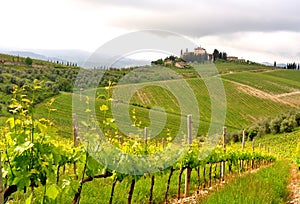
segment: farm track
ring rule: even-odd
[[[276,95],[268,93],[250,86],[231,80],[225,79],[223,77],[223,80],[227,81],[234,84],[238,86],[238,89],[248,94],[259,98],[273,100],[271,101],[277,102],[288,105],[292,107],[296,107],[294,104],[289,102],[282,99],[282,97],[287,96],[298,94],[300,93],[300,91],[296,91],[289,93],[280,94]]]

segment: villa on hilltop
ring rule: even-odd
[[[198,48],[194,48],[194,52],[189,52],[187,47],[185,52],[184,53],[182,49],[181,51],[181,55],[180,56],[184,61],[189,62],[195,62],[195,61],[199,63],[203,63],[208,61],[211,62],[213,61],[213,57],[212,55],[207,53],[206,49],[205,49],[201,47],[196,47]]]
[[[216,48],[213,54],[208,54],[206,50],[200,46],[201,47],[196,47],[193,52],[189,52],[188,47],[184,53],[182,49],[180,55],[180,57],[186,62],[196,62],[200,63],[209,62],[211,63],[212,62],[216,59],[222,59],[228,61],[234,61],[245,62],[245,60],[243,59],[239,59],[238,57],[232,56],[227,56],[227,53],[225,52],[219,52]]]

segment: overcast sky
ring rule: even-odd
[[[0,17],[1,21],[0,48],[15,49],[78,49],[92,52],[104,43],[123,34],[143,29],[160,29],[184,35],[211,52],[216,48],[220,51],[225,51],[230,55],[261,62],[267,61],[271,62],[275,60],[279,62],[300,61],[300,1],[294,0],[253,0],[249,1],[235,0],[211,0],[207,1],[197,0],[126,0],[25,0],[1,0],[1,8]]]

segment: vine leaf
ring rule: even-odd
[[[55,185],[50,185],[47,189],[46,196],[53,200],[55,200],[59,193],[59,190],[57,186]]]

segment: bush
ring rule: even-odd
[[[280,132],[292,132],[293,128],[290,124],[289,121],[290,120],[284,119],[281,123],[280,128]]]
[[[241,142],[242,140],[242,131],[234,131],[234,132],[230,134],[228,139],[234,142]]]
[[[296,127],[300,126],[300,110],[297,111],[293,110],[281,115],[274,118],[275,119],[270,119],[270,118],[259,122],[246,128],[246,136],[251,140],[255,137],[260,137],[266,134],[271,134],[269,133],[275,134],[287,132],[292,132]],[[234,142],[237,142],[242,140],[242,131],[238,132],[234,132],[230,134],[228,139]]]
[[[31,66],[33,62],[31,58],[27,57],[25,60],[25,64],[29,66]]]
[[[65,78],[60,78],[57,83],[57,85],[60,91],[71,92],[73,88],[73,86],[71,82]]]
[[[251,139],[249,140],[253,140],[253,138],[257,136],[260,130],[260,127],[258,125],[254,125],[250,127],[249,127],[246,132],[247,132],[247,136]]]
[[[271,119],[270,126],[271,132],[274,134],[276,134],[280,132],[281,122],[282,122],[282,118],[276,117],[278,118],[276,118],[272,120]]]

